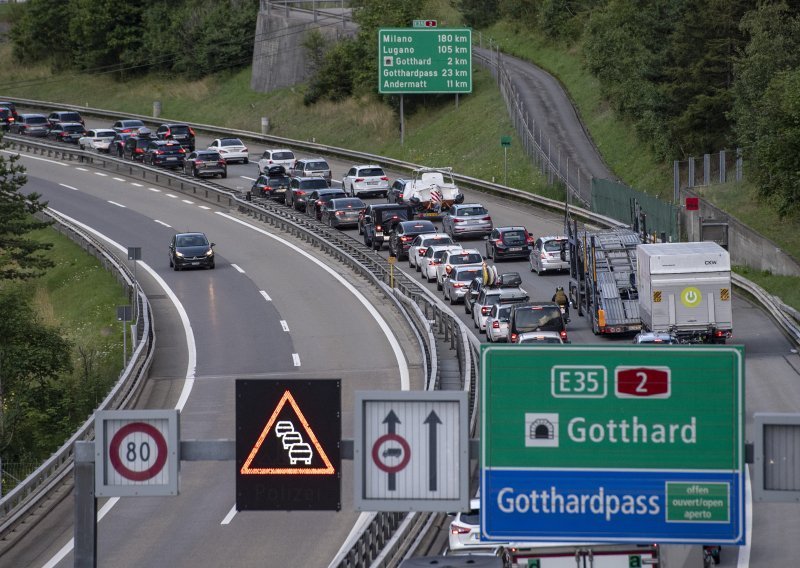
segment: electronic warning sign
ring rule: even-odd
[[[299,380],[268,380],[244,379],[236,381],[236,510],[341,510],[341,457],[340,453],[341,433],[341,381],[337,379]]]

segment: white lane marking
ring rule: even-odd
[[[113,205],[117,206],[121,208],[126,208],[126,206],[116,202],[110,200],[107,202]]]
[[[753,512],[752,499],[752,487],[751,483],[750,470],[745,465],[745,499],[746,517],[745,521],[746,531],[746,544],[738,548],[738,553],[737,568],[749,568],[749,563],[751,551],[753,521],[752,516]]]
[[[78,191],[78,189],[74,187],[61,183],[59,183],[59,185],[68,189],[75,190],[73,191]]]
[[[65,167],[69,167],[69,165],[62,161],[57,161],[49,159],[22,153],[5,150],[1,150],[0,152],[13,156],[19,155],[28,159],[43,161],[53,164]],[[75,168],[84,171],[88,171],[87,169],[79,168]]]
[[[126,180],[124,178],[114,177],[115,178],[111,178],[116,181],[125,182]]]
[[[53,568],[56,566],[71,552],[74,547],[74,539],[70,539],[42,568]],[[119,497],[113,497],[107,501],[98,513],[97,518],[97,522],[103,519],[106,515],[120,499]]]
[[[74,168],[79,171],[81,171],[88,172],[89,170],[85,168],[79,167]]]
[[[254,178],[246,176],[239,176],[243,179],[250,181],[255,181],[256,178]]]
[[[137,187],[143,187],[143,184],[138,183],[134,182],[131,182],[131,185]]]
[[[102,177],[108,177],[108,174],[101,172],[96,172],[95,170],[94,174]]]
[[[182,324],[187,344],[187,353],[188,357],[185,380],[181,394],[175,408],[180,411],[183,409],[193,389],[195,379],[197,356],[196,344],[191,324],[185,309],[175,294],[159,274],[146,263],[140,260],[139,264],[157,283],[165,292],[174,305]],[[127,252],[127,247],[124,247],[98,231],[56,210],[52,210],[61,216],[107,242],[123,253]],[[68,554],[74,549],[74,539],[70,539],[68,543],[45,564],[43,568],[53,568]],[[108,513],[119,500],[117,496],[107,502],[98,514],[98,522]]]
[[[234,504],[233,506],[221,522],[221,525],[228,525],[236,514],[237,510],[236,509],[236,505]]]
[[[272,300],[271,298],[266,291],[261,290],[260,293],[263,296],[266,301],[271,302]]]
[[[176,199],[179,198],[175,195],[167,193],[168,194],[165,194],[167,197]]]
[[[156,188],[150,187],[147,188],[147,189],[153,192],[161,192],[161,190]]]
[[[194,202],[190,200],[185,199],[181,201],[188,204],[193,204]]]
[[[281,328],[282,326],[283,331],[288,332],[290,331],[288,324],[285,320],[280,320]]]
[[[301,366],[299,354],[295,353],[293,353],[292,356],[294,366],[297,367]]]
[[[162,221],[156,219],[155,222],[169,228],[172,226]]]
[[[239,272],[241,273],[245,273],[245,271],[240,267],[237,264],[231,263],[231,266]]]
[[[399,368],[401,386],[401,390],[406,391],[410,389],[410,378],[408,366],[401,347],[386,321],[370,303],[365,296],[331,267],[297,246],[282,238],[256,226],[222,212],[216,212],[215,214],[252,229],[277,241],[287,246],[299,254],[310,260],[327,272],[338,281],[358,299],[380,327],[391,347]]]
[[[211,208],[207,206],[201,205],[199,206],[197,206],[201,209],[206,210],[210,210]]]

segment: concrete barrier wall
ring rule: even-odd
[[[687,211],[681,208],[681,229],[687,236],[687,241],[698,241],[699,237],[700,218],[711,219],[728,223],[728,239],[732,265],[746,266],[755,270],[770,272],[775,275],[794,276],[800,276],[800,263],[782,249],[775,243],[759,234],[730,215],[705,200],[699,198],[700,208],[696,211]],[[681,192],[681,203],[685,203],[685,197],[697,197],[697,194],[684,188]]]

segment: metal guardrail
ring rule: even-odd
[[[131,271],[122,263],[98,239],[47,209],[45,213],[55,222],[55,227],[100,260],[106,268],[115,272],[138,303],[140,316],[137,322],[137,334],[141,339],[116,384],[99,406],[98,410],[123,408],[138,397],[153,358],[155,339],[149,303],[145,295],[135,285]],[[75,441],[90,440],[94,437],[94,417],[92,416],[46,461],[0,500],[0,540],[5,548],[29,531],[36,524],[28,521],[31,511],[39,507],[46,497],[60,485],[72,471]]]
[[[401,273],[394,276],[395,289],[388,288],[390,268],[386,260],[351,237],[307,217],[301,217],[268,201],[249,201],[237,192],[210,182],[201,182],[188,177],[94,153],[8,136],[7,141],[20,148],[58,158],[89,163],[93,166],[142,179],[149,179],[210,202],[238,208],[243,212],[317,246],[370,279],[395,301],[414,323],[419,339],[431,349],[435,349],[434,333],[444,333],[457,351],[465,387],[470,394],[470,428],[473,433],[477,425],[477,379],[479,375],[479,342],[467,332],[464,326],[449,309],[426,289]],[[369,565],[389,542],[415,539],[426,522],[404,522],[405,513],[376,513],[362,531],[346,554],[330,565],[346,567]],[[764,304],[779,324],[798,342],[800,337],[800,328],[780,303],[754,284],[736,275],[733,282]],[[474,188],[549,209],[561,211],[565,204],[509,188],[466,177],[476,183]],[[574,217],[598,227],[622,226],[618,221],[578,208],[570,208]],[[227,129],[215,129],[250,139],[268,139],[257,134]],[[351,158],[376,161],[374,156],[334,149]],[[435,357],[431,351],[428,378],[429,386],[435,375]],[[416,165],[392,160],[383,162],[410,169]],[[406,535],[393,534],[399,526],[408,531]],[[409,304],[417,305],[418,310],[407,310]],[[279,143],[287,146],[286,139],[279,139]]]

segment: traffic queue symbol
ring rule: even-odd
[[[640,366],[616,366],[615,371],[616,398],[641,398],[645,397],[662,399],[671,398],[671,372],[669,367],[663,366],[646,367]]]
[[[335,469],[291,393],[288,389],[281,398],[241,468],[240,473],[246,475],[331,475],[336,473]],[[291,467],[280,466],[262,467],[253,466],[253,462],[273,429],[274,424],[274,436],[280,440],[280,447],[287,453],[282,456],[272,455],[266,456],[267,460],[285,462],[287,455]],[[295,416],[295,420],[277,419],[288,404]],[[312,467],[312,461],[315,454],[321,459],[323,467]]]
[[[109,459],[114,470],[123,477],[131,481],[142,482],[149,480],[157,476],[163,469],[167,461],[168,453],[166,440],[161,432],[151,424],[143,422],[132,422],[121,427],[112,437],[109,447]]]

